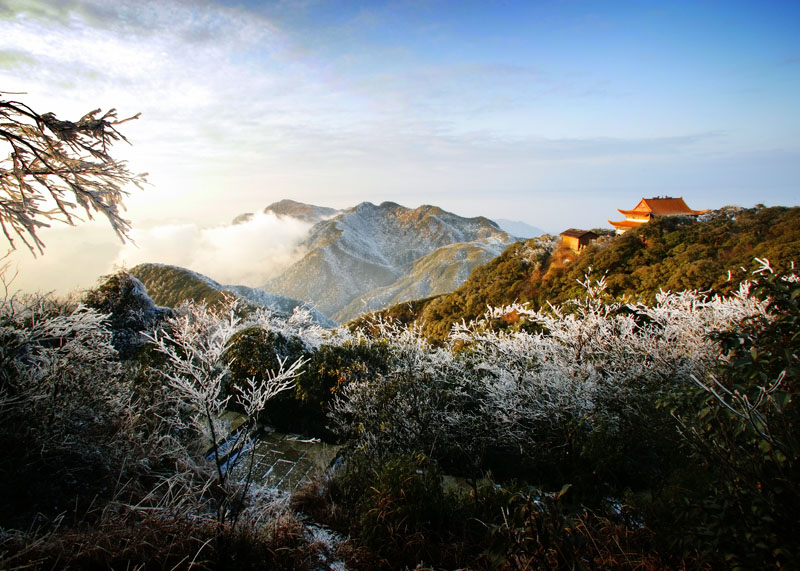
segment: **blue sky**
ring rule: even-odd
[[[64,0],[60,2],[0,0],[0,91],[27,92],[20,98],[40,109],[74,117],[97,107],[117,107],[123,115],[142,111],[142,118],[125,129],[134,146],[117,151],[138,171],[150,171],[151,188],[131,195],[127,213],[139,232],[166,224],[216,225],[285,197],[333,207],[391,200],[412,207],[429,202],[461,215],[521,220],[556,233],[568,227],[599,227],[648,195],[683,196],[694,209],[732,204],[798,205],[800,167],[800,2],[675,2],[485,1],[332,2],[313,0],[254,2]],[[81,239],[99,252],[87,273],[120,258],[112,233],[98,225],[77,234],[55,229],[58,243]]]

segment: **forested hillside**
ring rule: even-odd
[[[775,268],[787,269],[792,261],[800,259],[800,207],[785,207],[742,209],[729,207],[712,212],[699,222],[684,218],[662,218],[620,236],[604,237],[578,254],[567,249],[547,247],[547,242],[537,238],[511,245],[498,258],[476,269],[464,284],[453,292],[416,304],[413,311],[405,303],[388,309],[381,314],[419,323],[427,336],[439,339],[446,337],[454,323],[479,317],[488,307],[526,301],[534,308],[571,299],[582,293],[579,283],[587,273],[598,277],[606,273],[607,293],[614,298],[651,301],[660,290],[678,291],[688,289],[725,293],[735,289],[756,257],[769,259]]]

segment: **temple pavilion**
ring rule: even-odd
[[[617,222],[609,220],[610,224],[615,227],[617,234],[621,234],[633,228],[638,227],[656,217],[667,216],[690,216],[695,217],[709,211],[707,210],[693,210],[688,207],[682,197],[655,197],[653,198],[642,198],[635,208],[631,210],[625,210],[619,209],[617,210],[625,216],[625,220]]]

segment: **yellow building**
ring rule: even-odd
[[[581,250],[594,240],[598,238],[597,234],[593,232],[572,228],[560,233],[562,239],[562,243],[571,249],[577,252]]]
[[[682,197],[675,198],[669,197],[656,197],[647,199],[642,198],[638,205],[632,210],[625,210],[619,209],[617,210],[625,216],[625,220],[616,222],[609,220],[610,224],[615,227],[617,234],[621,234],[633,228],[638,227],[656,217],[667,216],[696,216],[708,212],[708,209],[704,210],[693,210],[688,207]]]

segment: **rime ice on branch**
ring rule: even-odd
[[[39,114],[24,103],[0,99],[0,157],[7,152],[7,158],[0,158],[0,226],[11,247],[15,249],[14,238],[18,237],[33,252],[42,252],[44,245],[36,232],[54,220],[73,225],[81,211],[90,219],[98,212],[105,216],[120,239],[125,240],[130,229],[129,222],[120,216],[119,209],[128,193],[126,186],[131,183],[141,188],[146,175],[132,173],[124,162],[112,158],[109,148],[115,142],[128,140],[116,129],[119,124],[138,118],[139,114],[125,119],[118,119],[115,108],[102,114],[100,109],[91,111],[75,122],[62,120],[51,113]]]

